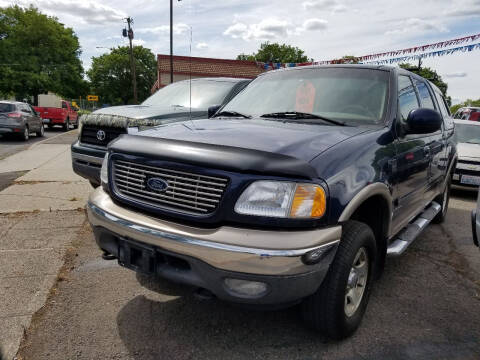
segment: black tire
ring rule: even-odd
[[[63,126],[63,130],[65,131],[69,131],[70,129],[70,125],[69,118],[67,118],[65,124]]]
[[[439,224],[444,222],[448,211],[448,207],[449,203],[451,187],[451,177],[449,176],[443,193],[438,195],[434,200],[436,202],[441,206],[441,211],[433,218],[432,222],[436,224]]]
[[[370,227],[363,223],[356,221],[348,221],[343,226],[341,240],[334,259],[323,282],[315,294],[305,299],[302,305],[302,313],[305,322],[315,330],[332,339],[343,339],[352,334],[360,324],[366,309],[374,276],[373,272],[376,255],[376,244],[374,235]],[[368,270],[362,294],[359,299],[358,305],[349,316],[347,312],[346,298],[348,281],[356,258],[359,253],[366,254],[366,265]],[[355,278],[355,288],[360,289],[357,284],[361,281]]]
[[[25,127],[23,133],[20,135],[22,140],[24,141],[28,141],[30,136],[29,129],[28,125],[25,125]]]
[[[42,123],[41,126],[40,130],[36,132],[36,136],[39,137],[43,137],[44,135],[44,126]]]

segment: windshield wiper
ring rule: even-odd
[[[289,112],[277,112],[265,114],[261,115],[260,117],[274,118],[297,119],[317,119],[336,125],[341,126],[345,126],[347,125],[343,122],[338,121],[327,118],[320,115],[319,115],[308,113],[292,111],[287,111]]]
[[[223,116],[232,117],[236,117],[251,118],[251,116],[247,115],[234,111],[222,111],[220,112],[215,114],[213,117]]]

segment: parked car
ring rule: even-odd
[[[6,101],[2,100],[0,103],[0,134],[5,135],[17,135],[26,142],[29,138],[32,132],[41,137],[44,136],[44,127],[41,119],[34,109],[27,103],[12,101]]]
[[[100,186],[100,168],[106,152],[107,144],[122,134],[138,132],[139,128],[154,126],[185,120],[202,118],[211,115],[243,89],[251,81],[246,79],[226,78],[201,78],[197,79],[176,82],[161,89],[151,96],[140,105],[118,106],[100,109],[82,118],[78,142],[73,143],[71,149],[73,170],[79,175],[89,180],[93,187]]]
[[[423,78],[397,67],[356,65],[331,65],[283,69],[262,74],[211,118],[173,124],[138,132],[141,136],[122,136],[111,142],[101,170],[102,186],[90,194],[87,209],[97,244],[108,256],[117,258],[120,266],[193,286],[226,301],[266,307],[294,305],[301,302],[304,320],[313,328],[332,338],[341,339],[353,333],[362,320],[374,280],[381,271],[387,256],[400,256],[430,222],[442,222],[447,214],[451,176],[457,156],[449,114],[441,91]]]
[[[455,140],[457,144],[458,159],[454,173],[452,177],[452,185],[457,188],[477,190],[480,185],[480,123],[467,120],[454,120],[455,126]]]
[[[65,131],[69,130],[72,124],[74,128],[78,128],[78,114],[76,110],[69,101],[59,99],[58,104],[53,104],[56,106],[38,106],[33,108],[40,114],[44,124],[51,128],[55,125],[61,125]]]
[[[463,107],[459,109],[458,109],[454,116],[455,119],[466,120],[476,121],[480,121],[480,107]]]

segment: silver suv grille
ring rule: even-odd
[[[113,185],[117,192],[128,200],[129,199],[155,207],[174,210],[192,214],[207,214],[215,211],[220,201],[228,182],[226,178],[208,176],[168,169],[156,167],[120,160],[113,160]],[[150,186],[151,179],[161,179],[169,186],[164,189],[158,190]]]

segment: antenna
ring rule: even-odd
[[[190,112],[189,117],[190,115],[190,120],[192,120],[192,45],[193,33],[193,29],[191,25],[190,28],[190,39],[189,56],[190,54],[189,61],[189,104]]]

